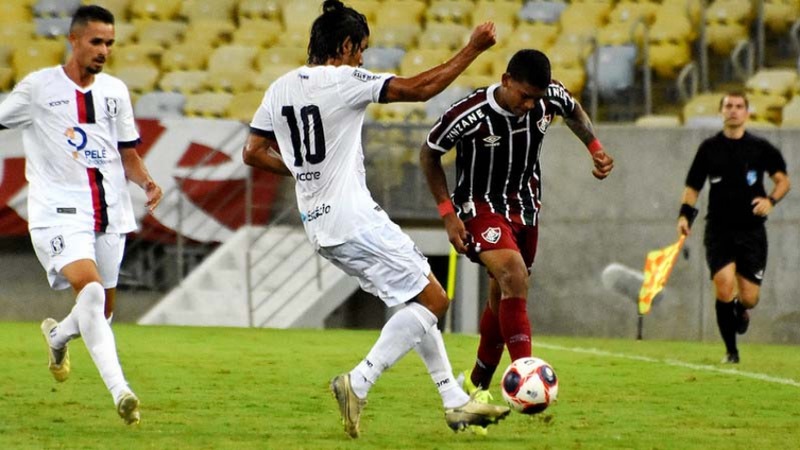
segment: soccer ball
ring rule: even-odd
[[[502,377],[501,386],[502,396],[512,409],[524,414],[536,414],[542,412],[556,399],[558,391],[558,379],[552,367],[544,360],[533,357],[519,358],[507,368]]]

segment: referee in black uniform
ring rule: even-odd
[[[720,109],[724,122],[722,131],[707,139],[700,145],[687,177],[677,227],[680,234],[688,235],[697,211],[695,207],[699,193],[708,178],[710,187],[704,242],[707,262],[715,288],[717,324],[726,347],[726,355],[722,363],[739,363],[739,356],[735,335],[745,333],[749,324],[749,310],[758,304],[760,287],[766,269],[767,253],[766,218],[791,188],[785,162],[779,150],[767,141],[746,131],[745,126],[749,117],[747,97],[741,92],[729,92],[721,99]],[[771,193],[767,194],[763,184],[764,173],[768,173],[774,185]]]

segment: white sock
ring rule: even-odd
[[[78,320],[81,335],[88,350],[106,386],[111,393],[115,403],[121,395],[129,390],[117,357],[114,335],[104,315],[105,292],[102,286],[95,281],[86,285],[78,295],[75,310]]]
[[[448,358],[441,333],[438,328],[434,326],[425,335],[415,349],[424,362],[432,379],[439,391],[445,409],[453,408],[461,406],[465,404],[469,401],[469,395],[458,385],[453,374],[451,365]]]
[[[437,317],[422,305],[412,302],[393,315],[384,326],[378,339],[365,358],[350,372],[351,386],[358,397],[365,398],[370,388],[384,371],[395,364],[398,360],[419,343],[428,330],[436,325]]]
[[[51,343],[55,349],[63,349],[69,341],[81,335],[80,333],[76,310],[77,308],[77,303],[71,311],[56,327],[53,334],[51,334]]]
[[[106,320],[109,325],[111,325],[113,320],[113,311]]]

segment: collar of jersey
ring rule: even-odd
[[[500,87],[500,83],[496,83],[491,85],[487,88],[487,100],[492,109],[498,113],[502,115],[512,117],[516,117],[513,113],[506,110],[499,105],[496,100],[494,94],[496,89]]]

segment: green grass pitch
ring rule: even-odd
[[[0,336],[0,448],[5,449],[336,449],[616,449],[800,449],[800,347],[746,344],[741,346],[742,363],[737,366],[720,365],[721,343],[615,340],[534,336],[534,354],[552,363],[560,380],[559,402],[537,417],[512,414],[483,437],[448,430],[438,394],[418,356],[413,351],[383,376],[371,392],[362,420],[362,438],[353,441],[343,433],[335,403],[328,389],[329,378],[354,366],[375,341],[378,331],[249,329],[114,326],[123,369],[142,402],[142,424],[131,428],[121,422],[81,340],[71,343],[72,375],[66,383],[57,384],[47,371],[44,344],[36,323],[1,323]],[[456,373],[471,366],[477,342],[476,336],[447,335],[445,339]],[[501,403],[497,374],[492,390],[496,402]]]

